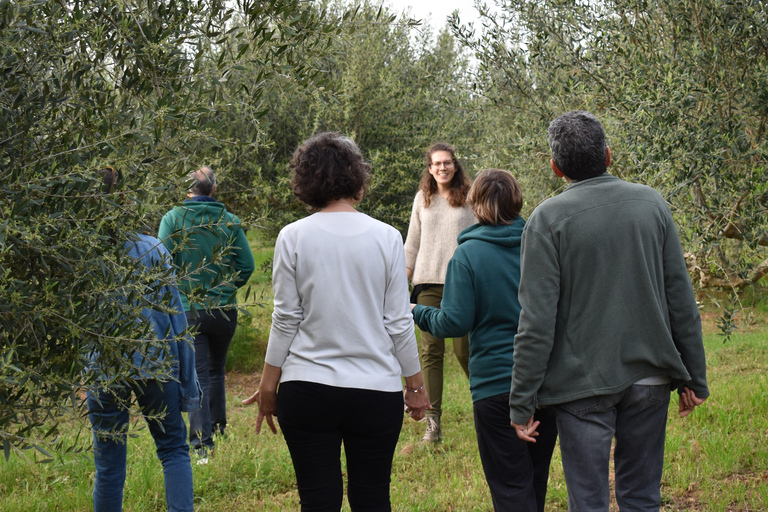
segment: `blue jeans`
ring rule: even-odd
[[[198,332],[194,340],[196,370],[203,395],[200,409],[189,413],[190,431],[190,443],[194,449],[202,454],[214,448],[213,434],[223,434],[227,424],[226,414],[225,371],[228,349],[237,326],[237,310],[224,311],[220,310],[206,311],[198,310],[196,314],[190,312],[186,314],[189,325],[196,327]]]
[[[193,480],[188,445],[186,439],[186,427],[179,405],[179,384],[175,382],[161,382],[153,380],[143,380],[132,386],[125,386],[112,392],[100,391],[88,393],[87,402],[94,435],[94,458],[96,470],[93,496],[94,512],[113,512],[122,510],[123,492],[126,475],[127,451],[126,437],[129,421],[129,407],[132,390],[147,421],[150,432],[155,442],[157,455],[163,467],[167,508],[169,512],[188,512],[193,510]],[[147,415],[160,415],[161,419],[146,418]]]
[[[616,500],[621,511],[658,511],[661,503],[660,484],[662,475],[667,414],[670,397],[670,385],[634,385],[618,393],[586,398],[555,406],[564,473],[568,491],[569,512],[607,512],[609,508],[609,463],[612,439],[616,438],[614,455]]]

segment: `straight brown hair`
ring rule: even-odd
[[[482,172],[476,177],[468,195],[468,201],[475,216],[481,225],[508,225],[518,218],[523,205],[523,197],[520,185],[510,172],[499,169],[490,169]]]

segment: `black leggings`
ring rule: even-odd
[[[302,512],[340,511],[343,498],[343,487],[340,448],[343,441],[347,462],[348,490],[347,494],[352,511],[391,511],[389,489],[392,461],[403,420],[403,398],[401,392],[386,392],[349,388],[342,388],[301,381],[290,381],[280,385],[277,397],[277,417],[291,455],[296,475]]]

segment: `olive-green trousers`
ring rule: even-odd
[[[445,352],[445,339],[437,338],[422,330],[420,351],[421,355],[422,373],[427,391],[433,409],[427,411],[427,415],[440,417],[442,410],[443,380]],[[417,304],[440,308],[443,292],[443,285],[434,285],[423,291],[418,296]],[[468,336],[453,339],[453,349],[456,357],[465,374],[469,375],[468,365],[469,355],[469,347]]]

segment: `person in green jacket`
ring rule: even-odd
[[[530,216],[523,232],[519,297],[522,308],[514,355],[515,360],[510,391],[510,418],[521,439],[534,442],[538,426],[533,415],[537,407],[554,406],[570,511],[609,511],[610,502],[609,463],[613,451],[616,500],[621,511],[658,511],[661,505],[661,485],[668,406],[672,389],[678,390],[680,417],[686,416],[709,396],[700,316],[670,207],[660,194],[648,186],[627,182],[606,172],[612,158],[601,123],[592,113],[574,110],[557,117],[548,128],[553,173],[569,182],[563,193],[543,201]]]
[[[525,222],[519,215],[523,202],[522,192],[517,181],[509,172],[501,170],[485,170],[475,179],[468,196],[468,201],[478,222],[462,231],[458,237],[458,246],[448,265],[441,308],[414,305],[412,311],[418,327],[438,337],[456,337],[469,333],[469,377],[479,452],[495,511],[543,512],[547,489],[550,461],[557,436],[555,424],[548,409],[539,410],[537,417],[543,424],[536,444],[529,444],[519,439],[509,421],[509,388],[513,365],[514,338],[516,334],[521,307],[517,296],[520,277],[520,242]]]
[[[190,444],[201,458],[198,463],[207,463],[206,455],[214,449],[213,434],[224,434],[226,426],[225,365],[229,346],[237,325],[236,290],[247,283],[255,268],[252,252],[239,218],[227,211],[226,207],[212,197],[216,190],[216,177],[208,166],[189,174],[192,183],[187,200],[167,213],[161,220],[158,235],[172,254],[175,265],[179,268],[181,299],[189,324],[196,327],[195,346],[196,369],[203,393],[202,408],[189,414],[190,428]]]

